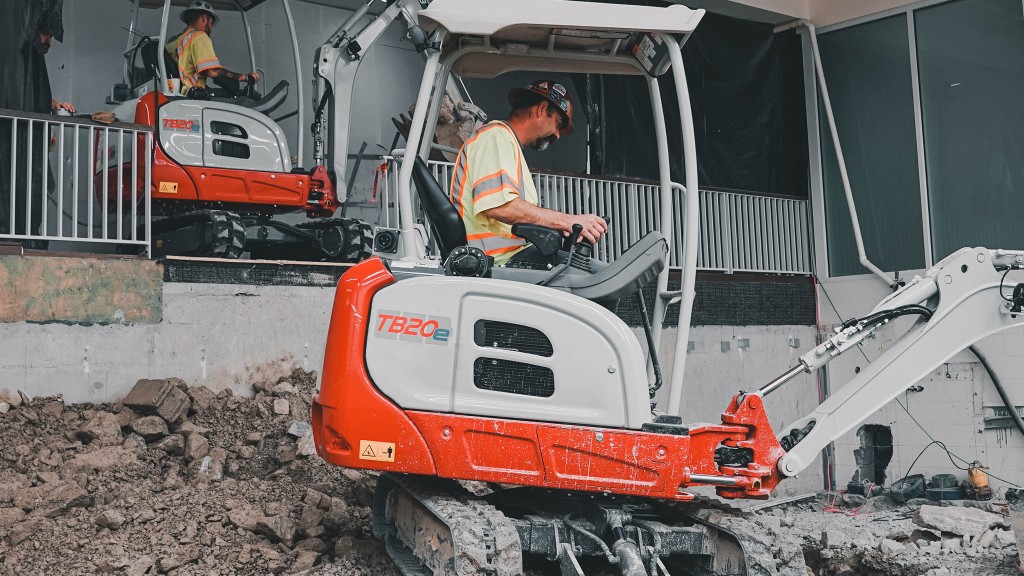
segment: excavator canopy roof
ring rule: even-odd
[[[609,4],[563,0],[433,0],[428,7],[419,12],[419,22],[430,32],[441,26],[448,32],[444,50],[447,55],[476,43],[483,47],[461,56],[452,68],[457,74],[472,77],[493,77],[512,70],[525,70],[630,74],[639,74],[643,71],[635,66],[626,48],[633,32],[664,33],[683,39],[694,31],[706,11],[678,5],[658,7]],[[567,57],[558,59],[556,51]]]

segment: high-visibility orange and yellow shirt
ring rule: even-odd
[[[469,245],[482,249],[488,255],[494,257],[495,265],[502,266],[528,244],[526,240],[513,235],[509,225],[488,217],[483,211],[506,204],[517,197],[534,205],[538,205],[538,197],[531,173],[525,161],[521,147],[513,130],[505,122],[493,121],[478,128],[460,149],[456,162],[450,190],[450,199],[463,218]]]
[[[215,53],[211,39],[205,32],[188,28],[178,37],[167,43],[166,49],[176,60],[183,93],[193,86],[206,87],[206,78],[200,73],[208,70],[222,67]]]

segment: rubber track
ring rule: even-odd
[[[335,261],[355,263],[366,259],[372,255],[373,237],[372,227],[367,223],[361,220],[350,218],[330,218],[310,221],[297,224],[297,228],[308,230],[322,230],[334,226],[340,227],[344,232],[344,244],[338,256],[332,259]]]
[[[245,243],[245,228],[238,214],[221,210],[201,210],[170,216],[153,222],[152,229],[155,235],[191,226],[198,222],[209,222],[213,227],[214,233],[212,241],[209,245],[196,250],[196,255],[218,257],[232,259],[238,259],[244,251]]]
[[[231,259],[238,259],[244,251],[245,243],[245,227],[237,213],[223,211],[210,211],[210,216],[214,226],[214,239],[209,251],[211,256]]]
[[[443,572],[433,573],[433,576],[517,576],[522,574],[522,553],[517,531],[511,521],[490,504],[465,492],[461,487],[451,481],[404,475],[390,475],[386,478],[395,483],[395,490],[402,490],[448,528],[454,549],[454,557],[441,563],[445,568]],[[415,570],[408,570],[403,567],[409,565],[410,549],[416,549],[412,543],[402,543],[406,551],[396,554],[392,552],[392,545],[388,546],[389,553],[406,575],[432,574],[421,562]],[[393,529],[386,538],[393,538]]]

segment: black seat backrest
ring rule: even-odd
[[[158,49],[158,41],[151,39],[144,39],[140,42],[139,53],[144,68],[148,76],[146,80],[148,81],[159,75],[158,60],[157,62],[158,53],[163,55],[164,59],[166,70],[170,77],[175,78],[179,76],[178,71],[178,67],[172,56],[164,49]]]
[[[412,174],[421,204],[430,223],[434,237],[437,242],[442,260],[447,258],[448,254],[454,249],[467,244],[465,229],[462,218],[457,209],[449,200],[448,196],[435,179],[426,163],[420,158],[416,156]]]

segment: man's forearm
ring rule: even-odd
[[[219,68],[212,68],[203,72],[203,75],[209,78],[223,77],[240,81],[244,81],[248,75],[234,72],[220,66]]]
[[[571,232],[572,222],[568,214],[533,205],[519,198],[515,198],[510,202],[483,212],[489,217],[500,222],[511,225],[519,223],[532,224],[543,226],[565,232]]]
[[[595,244],[607,230],[607,223],[601,217],[591,214],[568,214],[536,206],[519,198],[514,199],[502,205],[482,212],[493,219],[506,224],[513,225],[518,223],[533,224],[555,229],[567,236],[571,233],[574,224],[578,224],[582,227],[580,239]]]

